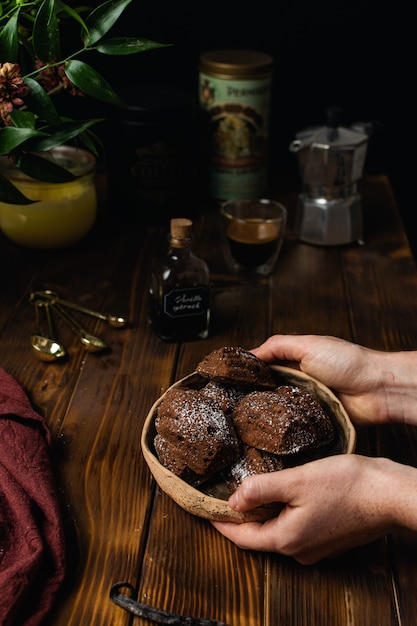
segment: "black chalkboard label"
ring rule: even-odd
[[[189,288],[174,289],[166,293],[164,297],[164,313],[170,317],[175,318],[182,317],[206,315],[209,305],[209,291],[207,287],[203,286],[197,286]]]

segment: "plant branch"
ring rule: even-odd
[[[81,54],[85,52],[94,50],[96,48],[93,46],[89,47],[83,47],[69,55],[65,58],[61,60],[57,61],[53,63],[48,63],[41,67],[36,69],[33,71],[23,76],[23,78],[30,78],[35,77],[44,71],[52,68],[61,66],[70,60]],[[54,93],[53,91],[50,93]]]

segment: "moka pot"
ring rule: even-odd
[[[295,231],[298,238],[309,243],[321,245],[339,245],[359,241],[363,235],[363,228],[361,200],[357,190],[357,183],[362,177],[369,135],[364,131],[365,125],[355,125],[355,129],[338,126],[338,110],[328,109],[326,113],[326,125],[321,127],[312,127],[299,132],[290,145],[290,151],[297,154],[300,175],[303,183],[303,191],[299,196],[295,222]]]

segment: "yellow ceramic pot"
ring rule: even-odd
[[[61,183],[47,183],[29,178],[8,164],[5,158],[0,159],[0,166],[2,174],[11,180],[16,187],[27,197],[38,202],[26,205],[17,205],[0,202],[0,228],[11,241],[26,247],[44,249],[67,247],[79,241],[90,231],[96,219],[97,201],[95,182],[95,157],[86,151],[68,146],[61,146],[50,151],[50,157],[60,165],[71,171],[77,178],[71,182]]]

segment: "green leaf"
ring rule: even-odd
[[[115,56],[120,55],[128,55],[146,51],[158,48],[167,47],[171,46],[173,44],[162,44],[149,40],[130,37],[121,37],[117,38],[112,38],[102,41],[94,48],[101,53]]]
[[[22,75],[32,70],[36,62],[33,48],[32,41],[27,39],[27,38],[22,31],[19,31],[19,61],[22,60],[21,52],[24,52],[27,57],[28,63],[27,63],[26,58],[22,64],[21,63]]]
[[[117,21],[125,9],[131,2],[133,0],[109,0],[103,4],[102,4],[92,11],[86,19],[86,25],[90,34],[83,36],[84,45],[91,46],[101,39],[112,27]]]
[[[36,127],[36,116],[31,112],[16,109],[11,112],[10,116],[12,119],[14,126],[18,128],[28,128],[34,130]]]
[[[93,68],[84,62],[77,60],[70,60],[65,65],[65,72],[67,76],[74,84],[77,87],[87,94],[101,101],[112,104],[121,104],[121,99],[116,93],[105,79]]]
[[[46,158],[30,153],[23,153],[16,162],[18,168],[27,175],[35,179],[51,183],[57,183],[70,182],[76,178],[74,175],[64,168],[51,161]]]
[[[31,111],[32,110],[40,119],[53,124],[60,124],[60,118],[58,114],[51,98],[44,89],[37,81],[30,78],[26,78],[25,83],[30,89],[29,95],[25,97],[25,103]]]
[[[52,62],[61,58],[61,52],[60,37],[58,25],[58,19],[56,15],[56,0],[44,0],[38,10],[33,28],[33,47],[36,55],[41,61],[48,62]]]
[[[6,155],[25,142],[36,137],[41,137],[45,134],[36,130],[21,128],[17,128],[10,126],[8,127],[0,128],[0,155]]]
[[[97,147],[99,144],[102,148],[102,144],[100,140],[94,133],[88,132],[83,132],[78,136],[79,140],[87,150],[88,150],[97,157],[99,156]]]
[[[65,12],[76,21],[80,24],[83,30],[88,34],[88,29],[84,21],[78,11],[82,9],[80,9],[76,10],[72,8],[65,4],[64,4],[62,8],[63,11]]]
[[[17,62],[18,52],[18,25],[19,9],[11,16],[5,25],[0,31],[0,57],[2,63],[7,61],[13,63]]]
[[[31,204],[37,201],[33,201],[27,198],[6,178],[0,174],[0,201],[5,203],[18,205]]]
[[[93,119],[86,121],[73,121],[63,124],[59,130],[55,130],[47,127],[43,128],[43,136],[28,143],[28,149],[38,152],[47,151],[57,146],[65,144],[76,137],[80,135],[93,125],[104,120],[102,119]]]

